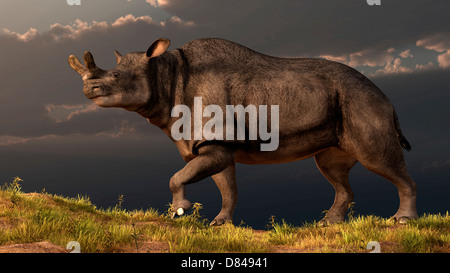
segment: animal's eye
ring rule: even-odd
[[[120,77],[120,73],[116,72],[113,72],[112,74],[114,78],[118,79]]]

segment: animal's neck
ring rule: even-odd
[[[154,59],[149,61],[148,72],[148,86],[151,97],[146,105],[136,110],[136,112],[145,118],[147,118],[149,122],[161,128],[167,127],[171,119],[171,109],[173,109],[176,93],[184,88],[178,84],[183,81],[184,73],[182,72],[184,68],[182,63],[180,63],[180,58],[178,50],[173,50],[175,51],[168,52]]]

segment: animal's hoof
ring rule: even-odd
[[[317,224],[317,226],[322,227],[327,227],[335,224],[340,223],[343,221],[343,216],[328,216],[320,220]]]
[[[325,227],[329,226],[329,224],[327,220],[321,219],[323,220],[320,220],[317,224],[318,227]]]
[[[233,220],[232,213],[228,212],[224,211],[226,212],[221,211],[214,219],[210,224],[210,226],[219,226],[223,225],[227,223],[233,223]]]
[[[210,224],[210,226],[219,226],[224,224],[225,222],[225,220],[221,219],[214,219]]]
[[[403,216],[404,217],[401,217],[398,219],[397,220],[398,223],[401,224],[406,224],[411,220],[407,217]]]
[[[390,220],[395,222],[393,223],[395,223],[399,224],[404,225],[411,221],[412,220],[416,218],[411,218],[406,216],[402,216],[398,217],[394,216],[389,219]]]

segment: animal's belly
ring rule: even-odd
[[[318,150],[305,152],[306,151],[296,151],[284,152],[280,151],[262,152],[245,152],[237,151],[235,158],[235,161],[239,163],[252,165],[261,164],[277,164],[290,162],[305,159],[310,157],[324,150],[329,148],[323,148]]]
[[[257,140],[251,141],[247,140],[241,141],[223,141],[223,144],[232,146],[235,153],[235,162],[246,164],[276,164],[290,162],[307,158],[313,156],[318,153],[329,148],[337,145],[337,139],[333,129],[333,124],[324,124],[308,130],[292,130],[288,133],[284,129],[279,135],[278,144],[275,149],[266,152],[262,147],[263,143],[267,144],[275,141],[272,139],[265,141]],[[175,142],[182,157],[187,163],[198,155],[192,151],[194,147],[208,145],[209,141],[183,141],[175,141]],[[221,141],[213,141],[210,145],[220,145]]]
[[[244,164],[272,164],[285,163],[305,159],[331,147],[336,146],[337,143],[336,138],[331,130],[320,130],[301,133],[287,137],[281,135],[278,148],[273,151],[261,151],[260,146],[256,144],[252,145],[238,145],[235,155],[235,161]]]

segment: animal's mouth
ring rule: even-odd
[[[100,97],[104,97],[110,95],[109,93],[106,93],[102,91],[101,85],[96,85],[92,86],[89,93],[85,95],[90,99],[95,99]]]
[[[95,95],[95,96],[88,98],[91,99],[95,99],[106,96],[107,95]]]

